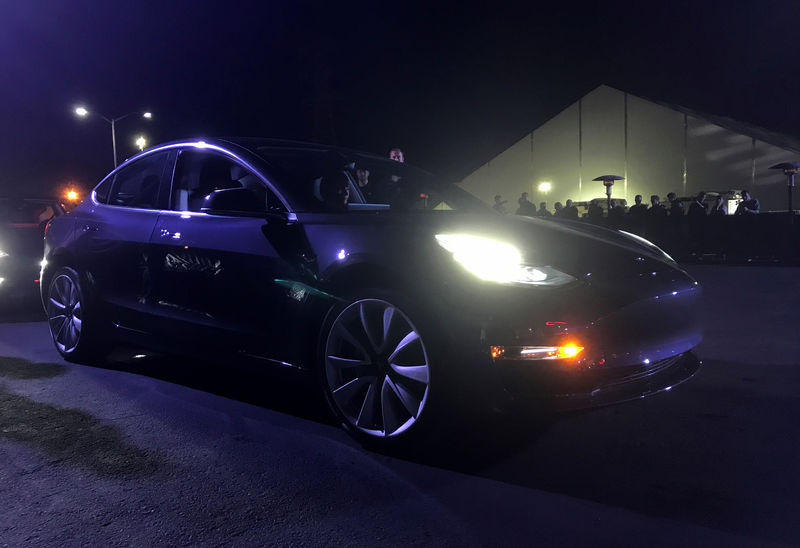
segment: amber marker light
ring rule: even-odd
[[[499,360],[570,360],[577,357],[585,348],[573,343],[568,343],[561,346],[522,346],[516,347],[490,346],[490,354],[493,359]]]
[[[79,199],[79,195],[77,191],[70,189],[65,194],[66,199],[70,201],[76,201]]]
[[[495,359],[499,358],[503,356],[505,352],[505,348],[502,346],[491,346],[490,349],[490,353],[492,358]]]
[[[561,346],[557,347],[557,358],[561,359],[565,359],[574,358],[584,350],[584,347],[579,346],[570,344],[571,345]]]

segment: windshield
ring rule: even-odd
[[[438,211],[456,210],[467,211],[487,211],[487,206],[477,198],[455,185],[443,183],[431,174],[407,164],[367,155],[331,150],[296,149],[266,146],[257,148],[256,152],[268,163],[271,178],[282,182],[302,210],[317,211],[411,210]]]

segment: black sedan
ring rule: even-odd
[[[116,341],[125,340],[169,351],[217,356],[229,364],[240,359],[313,374],[334,414],[351,433],[364,440],[394,443],[445,428],[463,409],[488,403],[555,403],[568,407],[604,404],[663,391],[690,377],[700,365],[690,350],[702,339],[695,316],[700,287],[667,254],[640,237],[574,222],[501,216],[455,185],[443,184],[422,170],[380,157],[322,145],[250,139],[169,142],[135,156],[110,173],[73,212],[49,223],[41,288],[53,341],[66,360],[98,360]]]
[[[0,306],[4,306],[11,302],[32,298],[38,293],[40,268],[43,252],[43,234],[48,221],[55,217],[65,213],[64,207],[59,200],[45,197],[0,197]]]

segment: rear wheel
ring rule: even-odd
[[[431,332],[422,330],[421,318],[412,318],[410,310],[399,297],[390,294],[370,295],[352,299],[332,310],[323,333],[321,379],[329,405],[347,429],[362,441],[386,443],[419,435],[426,423],[430,422],[433,411],[431,397],[436,378],[434,369],[435,351]]]
[[[48,287],[47,299],[45,306],[50,331],[57,351],[68,361],[79,362],[103,357],[107,353],[109,346],[108,341],[101,336],[101,319],[92,313],[91,306],[87,309],[86,293],[82,287],[79,274],[72,268],[62,267],[54,275]]]

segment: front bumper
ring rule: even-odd
[[[683,353],[646,364],[607,367],[582,368],[563,363],[531,366],[531,363],[505,364],[498,372],[503,387],[513,403],[522,404],[529,402],[540,404],[544,403],[562,411],[607,405],[640,398],[669,390],[692,377],[699,369],[701,362],[692,351]]]
[[[505,310],[482,323],[481,348],[474,348],[473,358],[482,391],[492,405],[503,407],[509,404],[552,404],[556,409],[563,410],[598,406],[633,399],[668,390],[693,376],[702,364],[691,351],[702,341],[702,331],[698,319],[701,289],[693,279],[679,269],[649,273],[619,282],[586,284],[556,298],[517,302],[517,306],[506,305]],[[583,350],[573,358],[542,359],[535,349],[563,345],[580,346]]]

